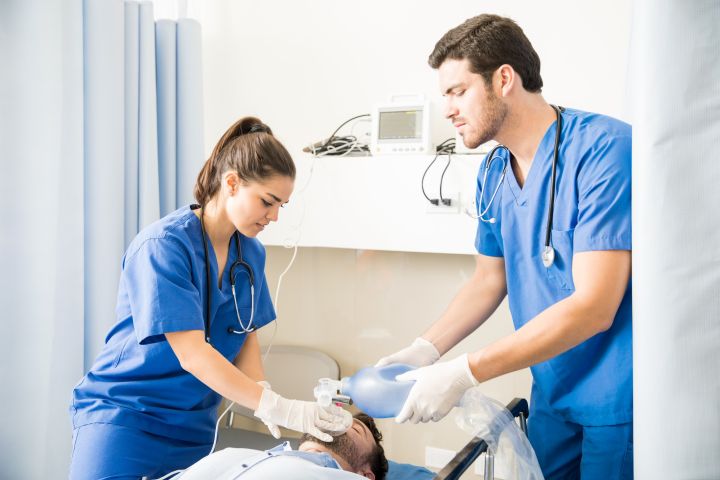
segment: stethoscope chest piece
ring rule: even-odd
[[[555,253],[554,248],[550,245],[545,245],[541,255],[542,262],[545,267],[549,268],[553,265],[555,257]]]

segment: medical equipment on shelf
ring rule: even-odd
[[[396,95],[391,97],[389,102],[375,105],[372,112],[371,151],[372,155],[395,154],[427,154],[430,150],[430,121],[429,102],[421,95]]]
[[[415,381],[397,381],[394,377],[415,368],[404,364],[392,364],[381,367],[365,367],[350,377],[344,377],[340,381],[327,378],[320,379],[318,385],[314,390],[315,397],[321,406],[327,406],[335,402],[354,404],[365,413],[375,418],[386,418],[395,417],[400,411]]]
[[[494,224],[496,221],[496,217],[489,217],[488,213],[505,178],[511,154],[508,148],[502,144],[498,144],[490,152],[487,156],[483,168],[483,177],[482,184],[483,188],[480,195],[477,215],[469,214],[474,218],[481,220],[482,222]],[[551,244],[551,231],[553,222],[556,179],[556,172],[558,161],[560,140],[562,125],[562,117],[561,113],[565,108],[551,105],[556,114],[556,127],[551,175],[551,179],[548,206],[548,212],[545,236],[544,248],[541,254],[542,263],[547,268],[551,267],[554,262],[555,256],[555,251]],[[493,161],[497,158],[496,151],[505,149],[507,153],[507,157],[504,161],[503,168],[500,178],[493,190],[489,200],[483,208],[487,180],[489,171],[492,166]]]
[[[354,116],[344,122],[326,139],[315,142],[303,148],[303,152],[312,153],[313,157],[330,156],[347,156],[351,155],[358,156],[366,156],[370,154],[370,149],[365,139],[370,135],[368,131],[361,139],[353,133],[355,125],[359,123],[371,121],[370,114],[363,114]],[[350,134],[342,136],[336,136],[340,129],[352,122]]]
[[[230,268],[230,281],[235,310],[240,329],[238,330],[232,327],[228,327],[227,332],[230,334],[238,334],[240,335],[252,332],[257,328],[253,325],[254,313],[254,273],[250,264],[244,261],[242,256],[241,237],[240,233],[236,231],[234,235],[236,244],[237,258]],[[235,273],[238,268],[248,276],[250,285],[251,307],[250,318],[247,325],[243,323],[239,311],[236,292],[236,275]],[[210,330],[211,288],[212,282],[209,263],[209,257],[207,241],[203,218],[204,214],[201,212],[200,219],[204,252],[207,292],[205,306],[204,329],[206,342],[210,344]]]

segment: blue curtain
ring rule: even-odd
[[[152,3],[97,0],[85,0],[85,31],[86,191],[86,240],[88,244],[85,253],[86,297],[85,369],[89,367],[102,346],[104,335],[115,320],[114,312],[121,257],[126,246],[142,228],[182,205],[191,202],[194,179],[203,162],[201,33],[199,24],[191,19],[154,21]]]
[[[0,241],[0,295],[3,319],[0,323],[0,377],[5,411],[0,432],[0,478],[66,478],[71,452],[71,427],[67,412],[72,388],[94,360],[114,319],[121,257],[126,246],[140,229],[172,210],[191,201],[193,180],[203,161],[201,36],[199,23],[189,19],[154,21],[152,3],[115,0],[3,0],[0,4],[0,142],[0,193],[4,210]]]

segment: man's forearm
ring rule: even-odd
[[[476,379],[481,382],[540,363],[565,352],[607,328],[608,323],[604,311],[598,311],[573,295],[549,307],[515,332],[468,356],[471,370]]]
[[[445,353],[486,321],[497,308],[504,298],[506,294],[504,279],[496,281],[483,281],[473,278],[465,284],[451,302],[444,314],[421,337],[433,343],[441,355]]]

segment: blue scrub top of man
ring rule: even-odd
[[[555,121],[547,130],[539,146],[522,189],[508,163],[505,178],[485,218],[495,217],[495,223],[478,222],[475,246],[480,254],[504,258],[510,309],[515,327],[519,328],[544,310],[573,293],[572,258],[576,252],[607,250],[631,250],[631,126],[606,116],[569,109],[562,111],[562,122],[551,243],[555,250],[555,262],[547,269],[540,258],[545,241],[556,125]],[[532,408],[549,407],[567,421],[587,426],[614,425],[632,421],[632,378],[631,289],[630,283],[610,329],[591,338],[562,354],[531,367],[533,377]],[[492,164],[483,185],[484,161],[479,172],[477,202],[483,209],[500,181],[505,163],[510,161],[504,149]]]

